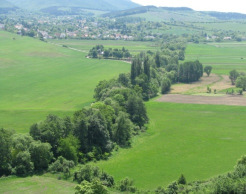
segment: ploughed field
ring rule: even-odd
[[[99,60],[95,60],[87,59],[85,53],[61,47],[30,38],[20,36],[6,32],[0,31],[0,120],[0,127],[15,129],[18,132],[27,133],[31,124],[42,120],[49,114],[56,114],[61,116],[70,114],[86,105],[89,105],[93,100],[94,89],[98,82],[102,80],[117,77],[119,73],[130,72],[130,64],[119,61]]]

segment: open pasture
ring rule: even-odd
[[[198,44],[188,44],[185,55],[187,61],[192,60],[199,60],[205,66],[210,64],[213,68],[212,73],[214,73],[224,75],[228,75],[231,70],[236,69],[236,70],[246,72],[246,42],[226,42],[222,43],[218,43]]]
[[[43,193],[48,194],[59,193],[63,194],[68,193],[74,193],[75,189],[73,188],[77,185],[75,183],[71,183],[66,181],[60,180],[54,178],[42,176],[31,176],[33,177],[29,177],[23,178],[13,177],[1,178],[0,181],[0,193],[5,194],[20,194],[24,193],[28,194],[35,193]]]
[[[14,128],[18,132],[28,132],[30,125],[43,119],[50,113],[54,113],[60,115],[69,114],[73,111],[81,108],[86,105],[89,105],[93,100],[94,89],[98,82],[102,80],[117,77],[119,73],[130,72],[130,64],[120,61],[98,60],[87,59],[85,53],[80,52],[57,46],[36,40],[27,37],[23,37],[6,32],[0,31],[0,116],[0,127],[9,128]]]
[[[116,153],[107,161],[102,161],[96,164],[119,180],[128,177],[133,179],[137,187],[144,189],[154,189],[161,185],[165,186],[171,182],[177,180],[182,172],[188,181],[203,180],[232,170],[238,158],[245,153],[246,141],[245,120],[246,112],[245,107],[233,106],[209,105],[198,105],[152,102],[146,103],[150,121],[150,123],[147,131],[139,137],[134,138],[132,148],[128,149],[121,149]]]
[[[129,50],[132,55],[137,54],[141,52],[142,51],[152,50],[153,51],[157,50],[160,47],[153,42],[131,41],[115,40],[75,40],[70,39],[66,40],[50,40],[50,42],[56,44],[69,46],[69,47],[81,50],[82,51],[87,54],[88,54],[89,50],[93,47],[97,45],[102,45],[106,48],[113,48],[122,49],[122,47],[124,47]]]

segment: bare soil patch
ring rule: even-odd
[[[206,92],[207,87],[208,85],[212,85],[216,83],[221,81],[222,78],[219,76],[215,74],[211,74],[208,78],[208,76],[204,74],[204,75],[199,81],[186,84],[181,84],[173,85],[171,89],[171,94],[178,94],[193,93],[197,93]],[[216,87],[215,89],[217,89]]]
[[[168,95],[164,95],[160,98],[156,100],[159,102],[171,102],[175,103],[194,104],[205,104],[224,105],[231,105],[242,106],[246,106],[246,98],[242,96],[237,95],[233,95],[219,96],[218,97],[214,96],[196,96],[190,95],[172,94],[166,94]]]
[[[204,74],[204,75],[199,81],[187,84],[176,84],[171,87],[170,95],[171,94],[193,94],[206,93],[207,91],[207,86],[209,86],[212,90],[213,92],[215,88],[217,91],[218,92],[225,89],[234,87],[236,86],[231,85],[231,82],[228,75],[221,75],[211,74],[208,78],[208,76]]]
[[[219,90],[223,90],[229,88],[236,87],[231,84],[231,80],[230,80],[228,75],[222,75],[223,80],[222,78],[219,82],[217,82],[213,85],[210,87],[213,89],[215,89],[219,91]]]

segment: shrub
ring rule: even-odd
[[[186,180],[183,174],[182,173],[178,180],[178,184],[182,184],[185,185],[186,184]]]
[[[127,191],[135,193],[137,190],[138,189],[134,186],[133,185],[133,181],[128,178],[124,178],[126,179],[121,180],[118,186],[117,185],[117,189],[123,192],[123,191]]]
[[[108,187],[110,187],[114,185],[114,178],[110,175],[105,172],[100,172],[98,167],[93,167],[89,165],[85,165],[78,171],[74,173],[74,180],[75,180],[79,183],[84,182],[82,181],[87,181],[91,183],[92,182],[95,180],[100,180],[102,184]]]
[[[50,164],[48,170],[53,173],[60,172],[65,172],[67,168],[69,169],[74,167],[74,162],[72,161],[67,160],[61,156],[54,162],[55,163]]]
[[[237,78],[236,83],[236,87],[241,88],[242,88],[243,92],[244,91],[246,90],[246,76],[241,76]]]
[[[75,189],[76,190],[75,194],[107,194],[108,192],[107,188],[104,186],[102,184],[99,180],[95,180],[91,183],[87,181],[84,180],[81,184],[76,186]]]
[[[161,93],[163,94],[167,93],[170,89],[171,85],[171,81],[167,78],[163,78],[161,85]]]
[[[205,71],[208,77],[209,77],[210,74],[212,70],[212,66],[205,66],[204,69],[204,73]]]

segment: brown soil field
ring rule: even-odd
[[[200,96],[190,95],[172,94],[166,94],[168,95],[164,95],[160,98],[156,100],[159,102],[171,102],[176,103],[195,104],[205,104],[224,105],[231,105],[242,106],[246,106],[246,98],[242,96],[237,95],[233,95],[219,96],[218,97],[214,96]]]
[[[176,84],[171,87],[170,95],[171,94],[189,94],[202,93],[206,93],[207,91],[207,86],[211,86],[209,87],[213,90],[212,91],[215,89],[218,91],[233,87],[231,84],[229,77],[230,76],[224,75],[220,76],[215,74],[211,74],[208,78],[208,76],[204,74],[204,75],[199,81],[190,83],[188,84]]]

